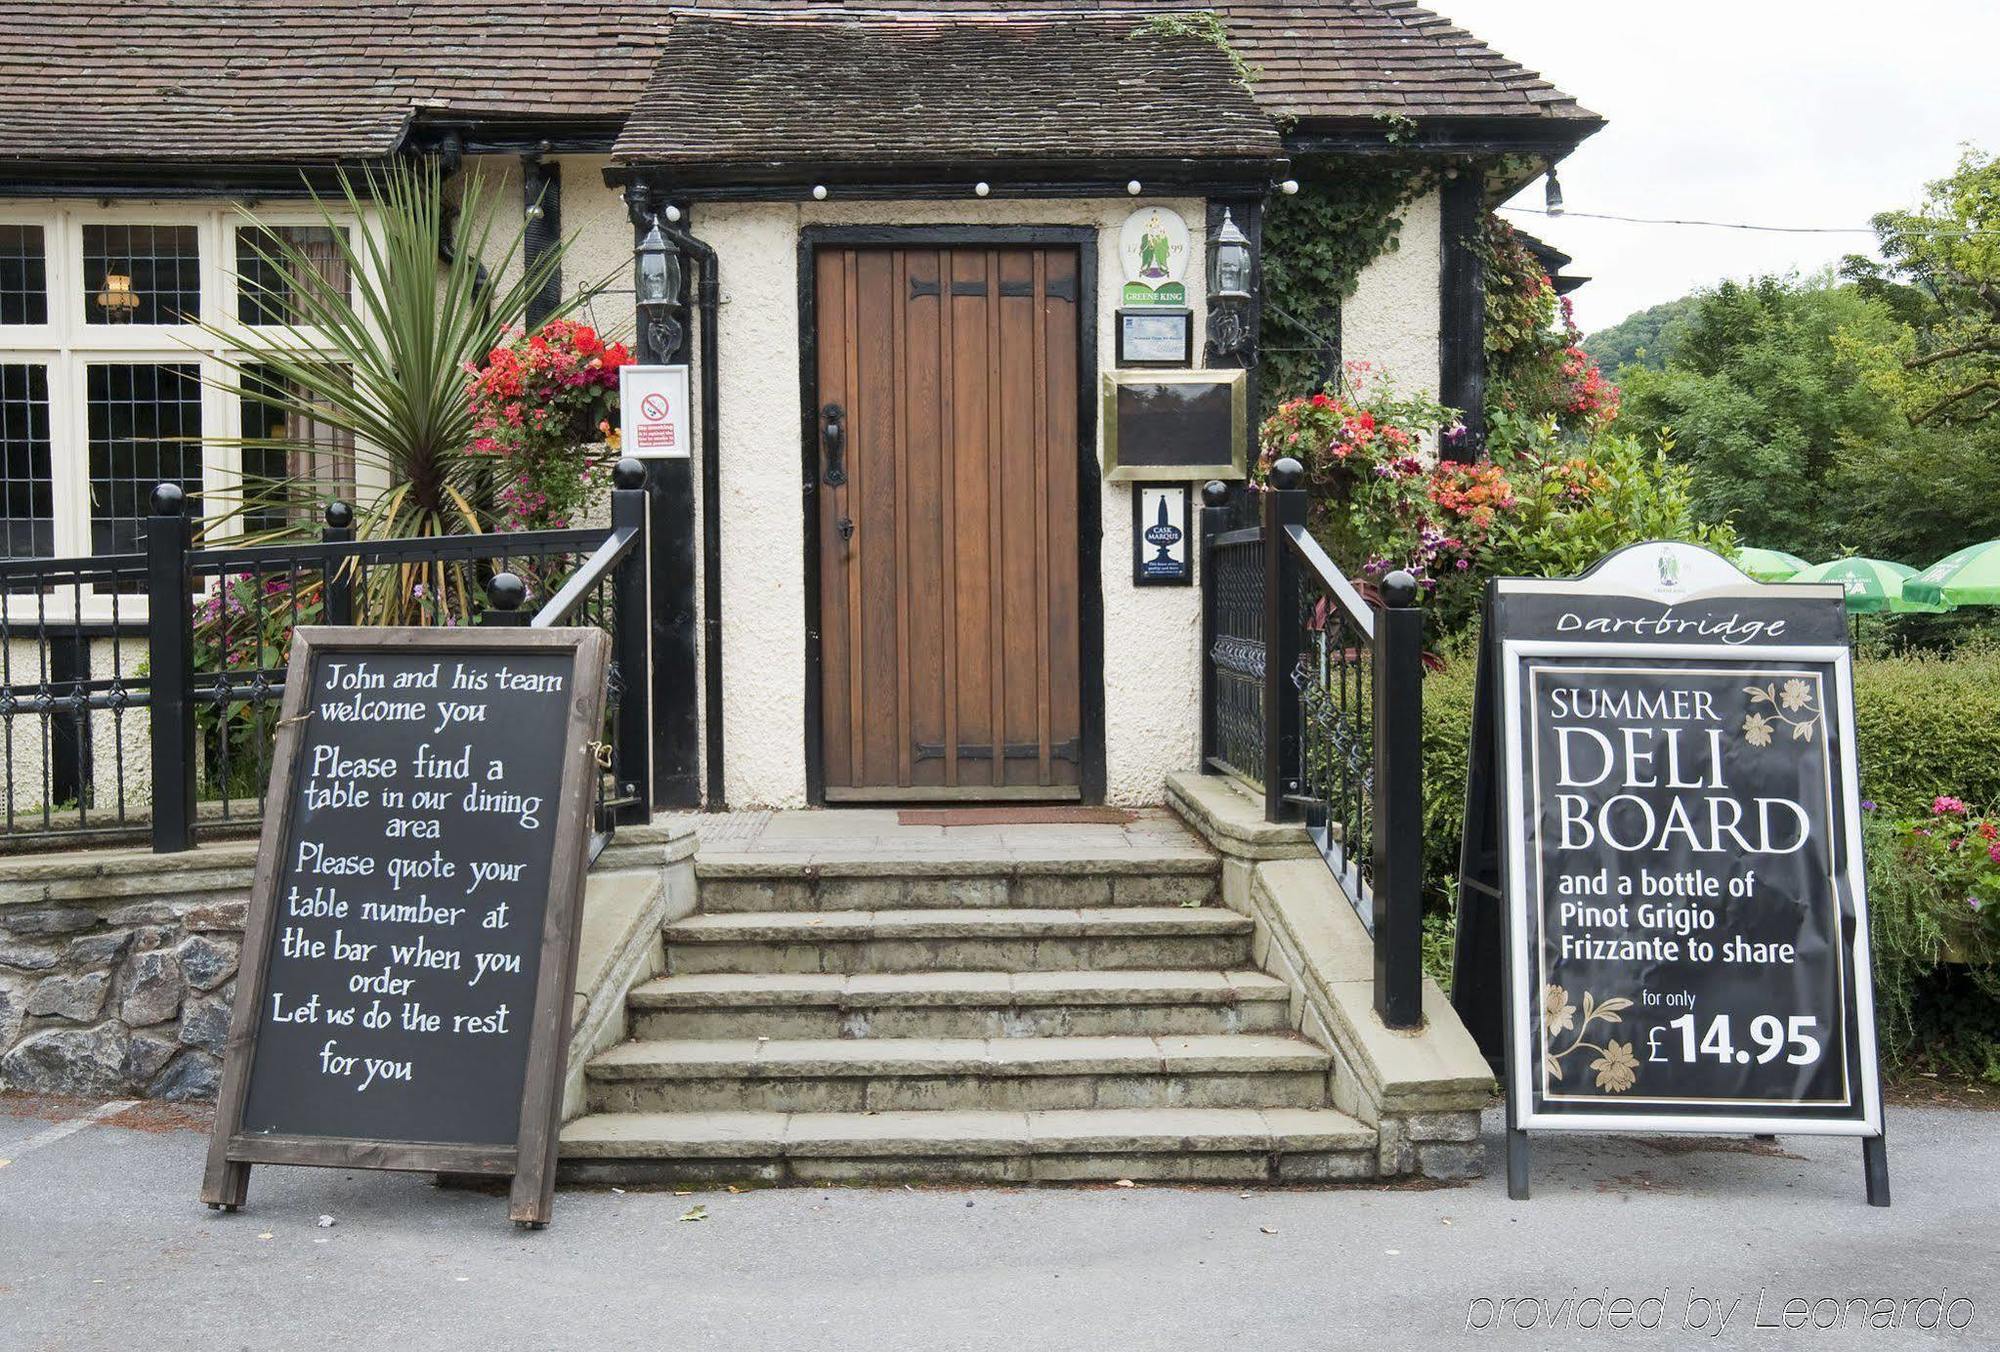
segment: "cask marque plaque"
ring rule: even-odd
[[[1487,1050],[1505,1054],[1511,1191],[1525,1197],[1529,1129],[1848,1134],[1862,1136],[1870,1202],[1887,1203],[1845,612],[1839,586],[1758,585],[1712,552],[1679,543],[1621,549],[1577,580],[1501,579],[1490,585],[1475,720],[1453,997]]]
[[[555,1145],[609,644],[597,629],[300,628],[294,638],[203,1200],[231,1211],[243,1205],[250,1164],[283,1163],[512,1176],[511,1217],[522,1224],[546,1224],[552,1197]]]

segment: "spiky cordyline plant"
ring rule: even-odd
[[[387,487],[359,492],[356,533],[362,539],[401,539],[482,532],[490,522],[484,501],[490,460],[469,452],[474,421],[467,393],[468,367],[485,358],[558,271],[569,242],[561,241],[522,266],[525,222],[489,260],[489,248],[498,237],[493,199],[478,173],[464,175],[454,211],[438,161],[424,158],[366,170],[360,185],[342,171],[338,199],[311,196],[345,276],[329,277],[299,243],[262,229],[250,237],[260,261],[282,278],[286,326],[198,325],[229,349],[222,358],[244,400],[279,414],[287,430],[317,424],[352,437],[358,482],[386,480]],[[431,623],[468,618],[473,591],[465,566],[433,563],[374,569],[368,576],[368,613],[381,623]],[[275,511],[288,521],[310,521],[325,486],[300,479],[246,475],[236,511],[207,516],[211,524],[244,514]],[[324,443],[284,436],[205,439],[249,451],[324,454]],[[594,294],[587,289],[557,302],[550,317],[566,313]]]

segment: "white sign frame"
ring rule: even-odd
[[[1529,911],[1537,902],[1527,894],[1526,787],[1520,707],[1521,658],[1541,657],[1715,659],[1715,645],[1569,642],[1541,640],[1503,640],[1499,645],[1499,773],[1503,790],[1502,853],[1508,939],[1504,980],[1508,999],[1509,1097],[1514,1129],[1540,1131],[1662,1132],[1681,1134],[1770,1134],[1880,1137],[1883,1128],[1858,783],[1858,753],[1853,736],[1844,737],[1841,750],[1844,802],[1839,804],[1848,858],[1844,879],[1856,913],[1855,942],[1841,955],[1853,970],[1860,1055],[1859,1116],[1842,1118],[1686,1115],[1667,1113],[1549,1113],[1535,1111],[1530,1070],[1541,1062],[1529,1044],[1532,1019],[1526,982],[1513,968],[1529,954]],[[1825,662],[1833,666],[1837,699],[1853,728],[1852,652],[1843,645],[1743,645],[1731,649],[1731,655],[1781,662]]]
[[[690,379],[688,365],[633,365],[620,367],[620,455],[641,459],[686,459],[691,457]],[[664,399],[665,409],[659,409],[656,404]]]

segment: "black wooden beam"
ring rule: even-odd
[[[1483,452],[1486,432],[1484,414],[1486,371],[1484,341],[1484,271],[1478,245],[1485,210],[1483,183],[1479,174],[1463,171],[1445,180],[1441,189],[1442,247],[1439,305],[1440,329],[1440,398],[1443,403],[1461,411],[1466,431],[1464,439],[1443,449],[1447,459],[1474,460]]]

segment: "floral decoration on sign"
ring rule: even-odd
[[[1622,1023],[1621,1012],[1634,1003],[1626,997],[1610,997],[1598,1003],[1588,991],[1583,994],[1582,1024],[1576,1023],[1577,1008],[1564,987],[1545,983],[1542,995],[1543,1067],[1551,1079],[1562,1079],[1565,1060],[1578,1051],[1595,1052],[1597,1057],[1588,1063],[1598,1089],[1617,1094],[1633,1088],[1639,1064],[1631,1044],[1607,1037],[1602,1045],[1583,1040],[1592,1023],[1601,1021],[1610,1024]],[[1558,1053],[1550,1050],[1555,1034],[1574,1029],[1572,1042]]]
[[[1781,687],[1774,682],[1762,687],[1744,687],[1752,706],[1760,706],[1747,715],[1742,728],[1744,739],[1751,746],[1761,748],[1770,746],[1781,727],[1789,729],[1793,741],[1810,741],[1820,716],[1812,683],[1802,678],[1795,677],[1786,680]]]

